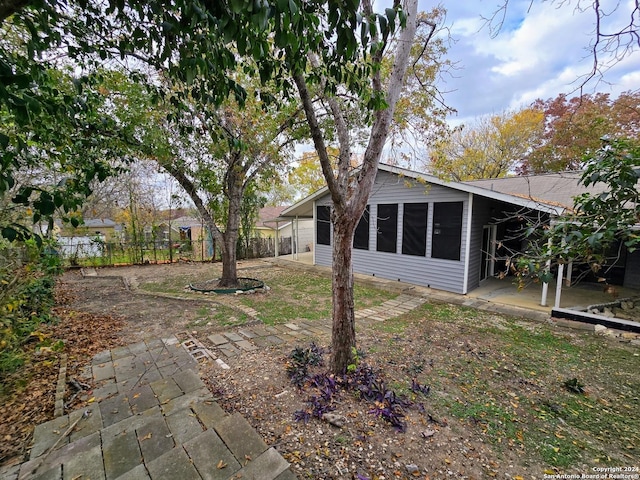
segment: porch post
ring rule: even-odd
[[[294,244],[295,252],[295,257],[294,255],[295,260],[298,260],[299,242],[299,233],[298,229],[299,219],[297,215],[296,214],[295,221],[295,246]]]
[[[573,263],[574,262],[570,261],[567,266],[567,268],[565,286],[570,287],[571,287],[572,279],[572,269]]]
[[[542,286],[541,306],[547,306],[548,283],[549,282],[544,282]],[[546,270],[550,272],[551,264],[551,259],[549,258],[546,263]],[[551,251],[552,243],[551,239],[549,239],[548,242],[548,250]]]
[[[564,264],[560,262],[558,269],[558,274],[556,286],[555,301],[554,308],[559,308],[560,306],[560,302],[562,285],[564,273]]]
[[[275,256],[276,258],[279,257],[279,223],[280,222],[276,221],[275,238]]]
[[[564,263],[559,263],[558,272],[557,282],[556,287],[555,301],[554,308],[560,308],[560,303],[562,287],[564,274]],[[563,248],[566,244],[566,239],[564,235],[561,244]]]

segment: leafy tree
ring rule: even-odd
[[[552,278],[546,262],[566,264],[572,262],[589,264],[591,271],[606,278],[606,267],[614,264],[620,251],[619,245],[626,247],[630,253],[640,247],[640,234],[637,227],[640,222],[640,191],[637,186],[640,175],[640,146],[636,143],[621,139],[603,140],[602,147],[589,159],[585,161],[586,167],[581,177],[581,183],[586,186],[602,183],[608,188],[601,194],[582,194],[575,199],[574,211],[559,218],[548,227],[538,241],[532,242],[530,250],[517,261],[517,271],[522,278],[533,277],[548,281]],[[527,232],[532,239],[539,234],[540,225],[534,224],[529,226]],[[609,254],[615,251],[613,259]]]
[[[332,317],[333,321],[331,370],[336,373],[344,372],[353,359],[353,352],[356,346],[353,290],[352,245],[356,225],[365,208],[374,182],[385,141],[389,132],[396,104],[401,92],[417,27],[417,0],[411,0],[402,10],[397,3],[394,9],[387,9],[384,15],[374,14],[368,1],[363,2],[362,32],[371,32],[372,40],[369,44],[359,44],[353,31],[346,47],[354,56],[353,67],[338,76],[321,49],[311,54],[311,71],[293,69],[293,75],[330,194],[332,202],[331,220],[333,228],[332,248],[333,252],[332,279],[333,300],[332,305]],[[351,166],[353,149],[355,145],[347,119],[354,110],[360,112],[370,125],[368,138],[362,159],[362,164],[355,173]],[[401,27],[397,41],[393,42],[394,52],[393,66],[384,84],[379,66],[397,26]],[[319,119],[326,111],[331,115],[333,128],[328,136],[322,128]],[[339,150],[337,166],[332,161],[328,148],[330,138],[336,138]],[[340,49],[345,47],[340,40],[331,38],[327,49]],[[354,11],[348,18],[354,27],[360,23]],[[311,88],[318,84],[332,86],[318,91]]]
[[[303,153],[298,165],[288,174],[288,182],[295,190],[298,199],[303,198],[324,187],[326,183],[319,160],[317,153],[308,151]],[[331,147],[327,147],[327,152],[331,162],[333,171],[335,172],[339,153],[338,149]]]
[[[601,145],[601,137],[606,136],[613,138],[637,138],[640,134],[640,92],[627,92],[614,99],[608,94],[585,95],[569,98],[565,94],[545,101],[538,100],[532,104],[533,108],[544,112],[544,133],[538,145],[525,157],[520,169],[521,173],[536,173],[582,169],[584,165],[583,158],[593,156]]]
[[[255,193],[256,183],[261,178],[273,175],[275,166],[286,160],[292,133],[286,130],[300,112],[296,104],[290,103],[266,105],[254,92],[246,87],[251,93],[245,100],[243,108],[232,98],[220,107],[194,111],[187,125],[187,118],[183,116],[181,133],[170,139],[167,152],[158,156],[157,161],[180,185],[191,199],[222,252],[223,271],[219,284],[222,288],[237,286],[237,246],[242,230],[241,220],[253,218],[250,212],[264,203]]]
[[[30,224],[44,221],[51,224],[54,214],[76,225],[78,220],[72,214],[91,192],[92,181],[105,179],[113,170],[107,159],[121,157],[126,149],[126,139],[122,137],[113,121],[105,112],[105,98],[97,88],[97,76],[77,79],[67,73],[53,69],[39,71],[40,81],[36,92],[26,93],[21,80],[9,81],[1,88],[7,101],[0,105],[0,116],[2,127],[0,134],[0,195],[3,199],[2,236],[10,240],[31,236]]]
[[[505,113],[483,118],[469,128],[462,126],[456,128],[446,137],[436,143],[430,159],[429,169],[436,175],[449,180],[460,181],[487,178],[500,178],[512,173],[518,168],[523,157],[538,143],[543,127],[543,114],[539,109],[532,108],[510,113]]]
[[[256,182],[252,182],[244,191],[240,209],[240,219],[239,242],[243,248],[247,259],[251,246],[251,240],[255,233],[255,227],[259,217],[259,211],[265,204],[265,198],[258,190]]]

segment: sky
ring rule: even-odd
[[[457,114],[449,118],[451,124],[468,123],[478,116],[500,113],[525,107],[538,98],[545,100],[564,92],[570,96],[578,94],[580,85],[593,66],[593,58],[587,49],[594,37],[594,14],[590,0],[582,0],[581,5],[587,9],[581,12],[576,9],[577,0],[568,2],[535,0],[509,0],[506,18],[498,34],[493,39],[481,16],[489,17],[504,0],[454,0],[442,3],[447,10],[445,23],[452,40],[446,57],[457,66],[438,83],[447,105],[457,110]],[[640,90],[640,50],[617,62],[601,77],[593,79],[584,86],[584,93],[609,92],[613,98],[625,91]],[[606,18],[605,28],[628,20],[633,2],[626,0],[610,0],[605,2],[611,8],[620,3],[619,9]],[[429,10],[433,5],[432,1],[420,0],[420,10]]]

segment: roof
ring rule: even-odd
[[[605,191],[607,187],[605,183],[598,183],[586,188],[580,181],[582,174],[581,170],[537,175],[510,177],[469,181],[465,183],[490,190],[523,198],[529,198],[553,205],[557,205],[571,210],[574,205],[574,198],[579,195],[585,193],[599,194]]]
[[[550,199],[546,200],[543,198],[524,195],[507,193],[494,188],[493,190],[486,185],[477,185],[473,182],[461,182],[447,181],[435,176],[399,167],[381,163],[378,171],[384,171],[408,178],[426,182],[436,185],[442,186],[523,207],[559,215],[568,207]],[[313,218],[313,201],[328,194],[328,188],[324,187],[306,198],[287,208],[281,213],[281,217],[300,217]]]
[[[182,216],[174,219],[171,222],[172,227],[185,227],[202,226],[202,220],[197,218],[186,216]]]
[[[273,206],[271,207],[264,207],[260,209],[258,215],[258,219],[256,223],[256,228],[265,228],[274,229],[276,220],[279,220],[280,215],[282,211],[287,207],[283,206]],[[286,219],[287,221],[290,219]]]
[[[91,228],[112,228],[116,226],[116,222],[107,218],[102,219],[84,219],[84,226]]]

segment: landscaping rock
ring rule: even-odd
[[[326,413],[322,415],[322,419],[328,423],[336,427],[341,428],[346,424],[346,417],[345,417],[341,415]]]
[[[413,464],[406,464],[405,467],[409,475],[413,475],[419,473],[419,468],[417,465]]]

